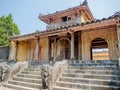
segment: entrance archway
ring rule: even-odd
[[[56,45],[56,60],[70,59],[70,47],[71,47],[69,39],[65,38],[63,38],[59,40],[58,41]]]
[[[106,40],[101,38],[97,38],[93,40],[92,39],[91,46],[91,51],[90,49],[91,55],[91,60],[109,60],[109,53],[108,44]]]

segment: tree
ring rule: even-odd
[[[0,46],[6,45],[6,46],[10,45],[10,41],[9,43],[8,39],[13,36],[21,34],[20,33],[18,27],[13,21],[12,15],[10,14],[6,17],[4,16],[0,17]]]

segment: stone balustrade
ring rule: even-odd
[[[46,27],[47,30],[54,29],[67,26],[76,24],[80,24],[81,22],[80,17],[76,17],[75,19],[64,22],[53,23],[47,26]]]
[[[12,61],[11,63],[13,64],[10,64],[10,62],[2,62],[4,63],[0,63],[0,67],[2,68],[3,73],[2,77],[3,83],[2,81],[3,85],[5,83],[14,76],[22,70],[27,67],[27,62],[22,62],[14,63],[14,65]]]
[[[54,66],[46,65],[44,65],[44,68],[46,68],[46,70],[49,76],[48,76],[47,80],[48,90],[52,90],[52,89],[55,84],[57,80],[61,75],[63,71],[67,69],[68,65],[66,60],[62,60],[64,61],[60,61],[56,62]]]

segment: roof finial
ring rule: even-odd
[[[81,0],[80,3],[79,1],[80,5],[82,5]]]
[[[81,4],[84,5],[88,5],[88,1],[86,0]]]

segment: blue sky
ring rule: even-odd
[[[85,0],[0,0],[0,16],[4,15],[7,16],[10,12],[13,16],[14,22],[17,24],[20,30],[21,34],[25,34],[35,32],[37,30],[45,30],[46,26],[46,24],[38,19],[39,12],[40,13],[45,14],[52,13],[58,11],[59,11],[72,7],[76,6],[80,4],[80,2],[82,2]],[[114,14],[115,12],[120,11],[120,0],[88,0],[88,4],[92,13],[94,17],[98,19],[106,17],[108,17]]]

